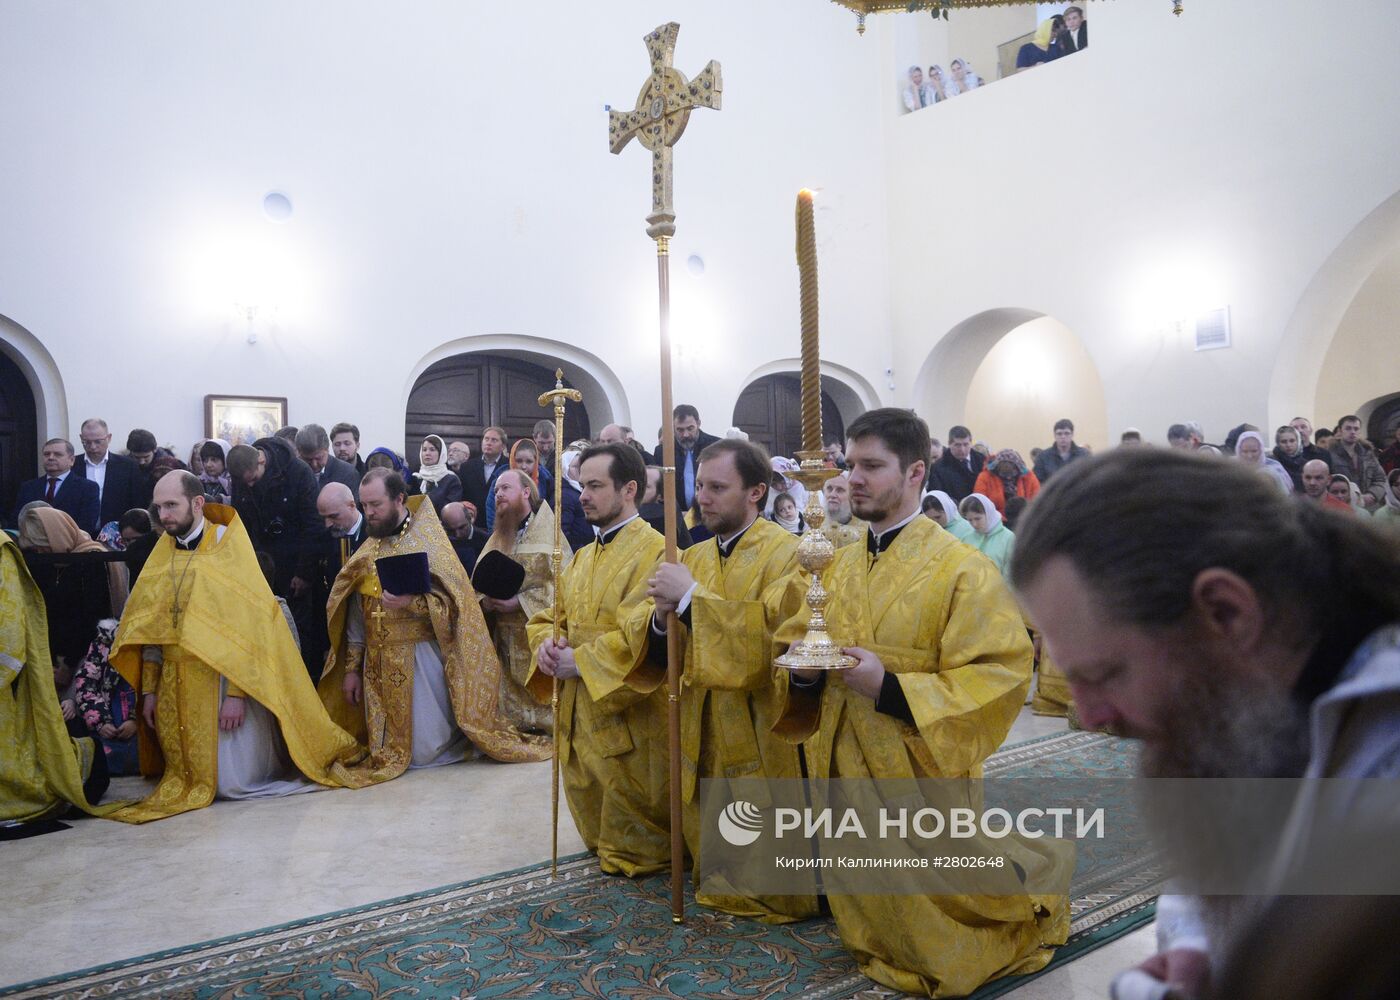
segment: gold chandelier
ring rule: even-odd
[[[869,14],[927,12],[935,18],[947,19],[951,9],[1034,4],[1038,0],[831,0],[839,5],[855,12],[857,16],[857,33],[863,35],[866,29],[866,19]],[[1180,16],[1183,10],[1183,0],[1172,0],[1173,14]]]

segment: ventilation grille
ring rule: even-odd
[[[1195,350],[1199,351],[1226,348],[1231,346],[1231,332],[1229,310],[1227,306],[1204,314],[1197,318],[1195,324]]]

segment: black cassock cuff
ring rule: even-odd
[[[897,718],[911,725],[916,725],[911,709],[896,674],[887,672],[884,677],[879,695],[875,703],[876,711]]]

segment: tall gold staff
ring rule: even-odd
[[[680,25],[671,21],[645,36],[652,67],[632,112],[610,111],[609,129],[610,151],[618,154],[634,136],[653,154],[652,214],[647,217],[647,234],[656,241],[660,306],[660,351],[663,459],[665,560],[677,563],[674,423],[672,403],[669,283],[669,242],[675,231],[675,214],[672,202],[672,147],[684,132],[692,108],[721,108],[721,65],[711,60],[692,82],[671,65]],[[668,615],[667,654],[673,921],[680,924],[684,918],[684,848],[681,799],[679,715],[681,649],[677,616],[673,612]]]
[[[556,385],[554,389],[540,395],[538,401],[541,406],[553,406],[555,426],[554,480],[554,536],[551,563],[553,586],[553,639],[556,645],[561,637],[560,622],[562,611],[561,605],[562,539],[562,493],[563,471],[562,465],[564,424],[566,400],[580,403],[582,396],[578,390],[566,388],[563,383],[562,368],[556,370]],[[553,726],[552,784],[551,793],[552,825],[552,857],[551,878],[557,878],[558,851],[560,767],[559,746],[560,735],[559,720],[560,680],[555,675],[552,679],[551,698]]]

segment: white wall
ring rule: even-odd
[[[819,187],[824,356],[881,386],[890,355],[881,137],[879,49],[858,39],[840,9],[815,9],[795,35],[788,6],[735,0],[594,5],[275,0],[223,4],[207,0],[9,0],[0,7],[0,230],[0,313],[31,332],[51,354],[66,383],[69,433],[88,415],[103,414],[119,437],[138,424],[181,446],[201,435],[204,393],[289,396],[291,422],[356,420],[368,445],[402,442],[404,407],[413,378],[444,344],[478,336],[499,347],[519,336],[565,342],[607,364],[603,379],[626,390],[616,415],[644,430],[659,423],[654,246],[645,235],[651,157],[637,146],[608,155],[604,104],[630,107],[649,67],[641,37],[666,18],[682,23],[676,66],[693,75],[713,57],[723,63],[724,111],[696,111],[676,156],[675,331],[689,340],[676,364],[676,400],[697,402],[711,429],[727,427],[745,373],[798,350],[798,307],[792,206],[801,186]],[[296,212],[285,226],[265,220],[260,202],[268,190],[286,191]],[[253,346],[232,304],[251,300],[265,306]],[[705,277],[692,278],[684,264],[691,252],[705,257]]]
[[[1280,356],[1291,349],[1282,337],[1307,284],[1359,222],[1400,188],[1400,86],[1389,53],[1396,20],[1391,4],[1349,4],[1304,56],[1297,50],[1297,28],[1316,14],[1304,0],[1283,0],[1263,11],[1251,0],[1194,2],[1176,19],[1165,2],[1092,5],[1093,44],[1088,51],[917,114],[894,119],[887,132],[897,395],[944,424],[933,373],[920,369],[938,340],[964,320],[989,310],[1013,308],[1054,316],[1082,337],[1106,387],[1110,437],[1132,424],[1159,441],[1172,421],[1200,419],[1214,440],[1240,421],[1274,425],[1312,406],[1313,399],[1269,399],[1271,375]],[[1168,321],[1227,303],[1231,307],[1235,347],[1197,354],[1188,340],[1166,331]]]
[[[1318,425],[1333,427],[1340,416],[1359,412],[1365,403],[1400,392],[1400,249],[1396,249],[1366,281],[1344,316],[1332,344],[1325,357],[1317,359],[1319,371],[1316,413]]]

